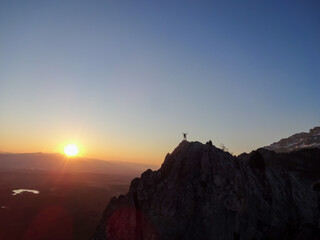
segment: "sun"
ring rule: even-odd
[[[65,154],[70,157],[75,156],[79,153],[79,149],[78,149],[77,145],[73,144],[67,144],[69,145],[65,146],[64,151]]]

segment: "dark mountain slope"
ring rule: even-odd
[[[133,180],[127,195],[112,199],[105,210],[101,221],[92,239],[125,240],[149,239],[156,240],[200,240],[213,239],[217,240],[256,239],[320,239],[320,183],[316,181],[320,180],[320,149],[312,149],[291,154],[278,155],[273,152],[261,149],[241,158],[236,158],[229,154],[208,144],[183,141],[172,153],[167,155],[164,162],[158,171],[147,170],[140,177]]]

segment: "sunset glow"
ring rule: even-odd
[[[286,1],[233,1],[232,5],[224,1],[137,1],[67,1],[18,1],[0,1],[0,151],[15,153],[48,152],[65,154],[64,147],[75,142],[79,151],[78,156],[113,161],[137,162],[161,166],[166,153],[183,140],[182,132],[188,132],[188,141],[212,142],[216,146],[223,144],[236,155],[266,146],[282,137],[305,131],[320,124],[319,104],[320,100],[320,66],[319,1],[300,1],[290,4]]]
[[[70,157],[75,156],[79,153],[79,151],[78,147],[74,144],[68,144],[64,149],[64,153],[68,156]]]
[[[223,1],[148,0],[52,1],[0,0],[0,240],[33,239],[45,240],[130,239],[184,239],[191,240],[252,239],[320,239],[320,110],[320,1],[239,0]]]

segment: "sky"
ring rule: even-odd
[[[320,125],[320,1],[164,1],[109,1],[105,0],[89,1],[23,1],[1,0],[0,5],[0,151],[11,152],[61,152],[64,145],[72,142],[78,144],[82,156],[111,160],[161,164],[167,152],[171,152],[182,140],[182,132],[188,132],[188,140],[204,142],[211,140],[216,147],[222,143],[234,154],[248,152],[294,134]]]

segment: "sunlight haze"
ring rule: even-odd
[[[218,147],[222,143],[234,154],[251,151],[298,132],[307,131],[320,123],[319,105],[320,101],[320,4],[316,1],[299,1],[294,4],[289,1],[84,1],[0,1],[0,152],[63,152],[62,148],[72,141],[79,146],[81,156],[110,160],[147,163],[160,165],[167,153],[172,151],[183,139],[182,132],[188,132],[188,140],[205,142],[210,140]]]

